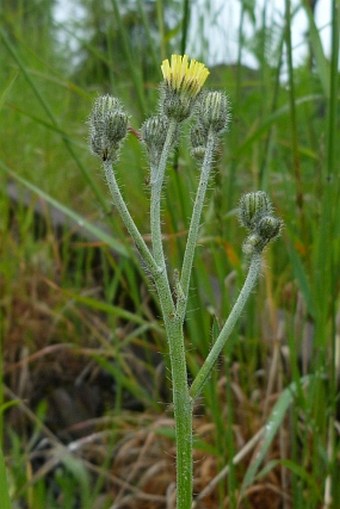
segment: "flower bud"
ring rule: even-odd
[[[239,211],[239,215],[242,225],[249,229],[250,233],[243,244],[243,249],[244,253],[250,256],[256,253],[260,253],[270,241],[278,237],[283,224],[282,220],[276,217],[272,213],[272,206],[268,196],[263,190],[251,193],[247,193],[241,197]]]
[[[90,133],[90,144],[92,152],[100,157],[103,161],[115,159],[120,143],[127,134],[128,120],[128,116],[125,112],[122,105],[118,99],[109,95],[105,95],[96,99],[89,119]]]
[[[144,122],[141,128],[141,138],[147,149],[149,154],[151,164],[157,164],[159,160],[166,139],[169,122],[167,117],[163,115],[156,115],[158,116],[151,117]]]
[[[272,206],[268,196],[265,192],[261,191],[252,192],[245,194],[241,197],[239,208],[239,215],[240,221],[242,225],[252,231],[257,224],[260,218],[266,215],[270,215],[272,211]]]
[[[227,129],[230,120],[229,103],[227,96],[223,92],[217,91],[211,91],[204,94],[198,110],[198,119],[203,128],[207,130],[212,129],[215,133],[220,134]]]
[[[256,228],[256,230],[259,236],[264,239],[268,242],[273,239],[279,236],[283,223],[279,218],[269,215],[270,216],[265,216],[260,219]]]
[[[205,131],[197,124],[192,127],[190,134],[191,148],[191,154],[197,161],[201,162],[203,159],[205,154],[207,141],[207,137]]]

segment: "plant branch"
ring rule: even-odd
[[[144,240],[132,217],[131,216],[123,198],[120,190],[112,167],[112,163],[109,159],[103,162],[103,165],[107,182],[112,196],[113,202],[119,213],[126,228],[134,241],[139,252],[148,270],[156,281],[163,268],[158,265],[155,260]]]
[[[202,390],[215,364],[217,359],[221,352],[235,325],[242,312],[251,292],[254,288],[259,276],[261,268],[261,262],[262,258],[260,253],[255,253],[252,257],[250,263],[247,276],[239,295],[222,329],[208,355],[193,382],[190,389],[190,396],[194,399],[198,397]]]
[[[183,261],[181,275],[179,284],[182,292],[183,298],[178,301],[178,312],[182,320],[184,320],[188,298],[190,281],[195,253],[198,237],[201,218],[206,193],[212,166],[214,152],[216,147],[216,135],[211,129],[208,135],[208,139],[204,158],[201,169],[201,173],[193,209]]]
[[[151,179],[150,183],[151,187],[150,208],[150,224],[153,255],[155,260],[158,265],[165,268],[165,260],[163,248],[161,228],[160,209],[161,197],[166,166],[170,151],[173,144],[174,137],[177,126],[177,122],[172,119],[169,124],[168,130],[158,165],[156,166],[151,165]]]

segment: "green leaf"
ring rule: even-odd
[[[8,489],[6,470],[2,449],[0,446],[0,505],[1,509],[11,509],[11,503],[9,495],[9,487]]]
[[[10,401],[9,401],[0,405],[0,416],[3,412],[4,413],[10,408],[16,405],[21,403],[21,401],[19,400],[12,400]]]
[[[6,100],[6,99],[10,92],[15,82],[18,75],[18,73],[15,73],[13,77],[10,79],[8,83],[5,87],[3,91],[0,96],[0,110],[1,110]]]
[[[309,281],[304,267],[301,258],[299,254],[292,244],[291,244],[288,249],[289,254],[294,274],[296,278],[299,283],[299,287],[301,290],[309,312],[312,317],[315,317],[316,314],[315,305]]]
[[[319,75],[323,88],[326,97],[329,98],[330,84],[330,64],[325,55],[324,52],[320,36],[320,31],[316,25],[314,16],[309,4],[305,0],[303,3],[308,19],[309,23],[309,38]]]
[[[298,388],[296,382],[292,383],[283,391],[275,405],[267,421],[262,441],[259,449],[254,459],[249,466],[246,473],[241,487],[240,496],[244,495],[246,490],[255,480],[260,466],[269,449],[276,434],[285,417],[287,410],[293,401]],[[299,381],[300,385],[304,383],[310,379],[310,377],[304,377]]]

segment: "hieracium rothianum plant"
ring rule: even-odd
[[[205,197],[216,152],[229,123],[229,109],[228,98],[223,92],[202,90],[209,73],[205,65],[195,60],[189,60],[187,56],[172,55],[171,60],[164,60],[161,66],[163,78],[160,89],[159,112],[145,121],[140,130],[140,138],[146,150],[149,164],[150,206],[150,223],[151,243],[147,244],[130,213],[122,195],[116,176],[115,167],[121,145],[128,132],[129,117],[119,99],[106,94],[96,99],[89,121],[91,151],[101,159],[112,200],[127,230],[133,239],[142,264],[156,289],[167,339],[171,368],[171,377],[176,438],[176,491],[177,509],[190,509],[192,504],[193,463],[192,458],[192,424],[193,402],[200,394],[219,356],[257,281],[261,268],[262,253],[266,245],[279,235],[282,223],[273,213],[272,205],[266,193],[261,191],[247,193],[240,199],[239,210],[240,222],[249,232],[242,248],[248,259],[248,272],[238,297],[208,355],[190,385],[188,380],[184,331],[191,275]],[[182,264],[179,270],[173,271],[174,276],[172,281],[167,265],[162,238],[161,202],[169,156],[179,142],[182,124],[190,118],[191,124],[190,142],[192,155],[199,167],[199,178]]]

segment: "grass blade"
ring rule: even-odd
[[[303,5],[307,15],[309,23],[309,34],[310,42],[318,71],[321,83],[326,97],[329,97],[330,85],[330,65],[324,53],[323,47],[320,36],[320,32],[316,25],[314,16],[311,8],[310,3],[304,0]]]
[[[51,108],[36,86],[27,69],[16,50],[8,38],[4,30],[0,30],[0,35],[6,48],[20,69],[33,92],[51,122],[57,130],[60,130],[57,120]],[[103,210],[106,210],[107,208],[97,185],[87,169],[84,167],[65,133],[61,133],[61,138],[65,145],[70,155],[79,168],[85,180],[90,187],[98,202]]]
[[[260,466],[269,449],[270,446],[277,432],[285,417],[286,413],[294,398],[298,388],[295,382],[291,384],[283,391],[275,405],[267,421],[264,434],[260,448],[253,461],[249,466],[244,478],[241,488],[240,494],[241,498],[245,493],[246,489],[254,482]],[[305,377],[299,381],[302,384],[308,380],[308,377]]]
[[[89,222],[81,216],[56,200],[36,186],[18,175],[7,167],[1,160],[0,162],[0,168],[16,180],[42,198],[47,202],[71,219],[78,227],[83,228],[93,235],[94,237],[103,242],[113,249],[118,254],[125,257],[130,258],[130,255],[126,247],[117,240],[93,224]]]
[[[6,473],[6,469],[3,454],[1,446],[0,448],[0,488],[1,486],[0,493],[0,507],[3,509],[11,509],[11,502],[10,500],[8,486]]]
[[[6,100],[7,96],[11,90],[18,76],[18,73],[15,73],[11,78],[0,95],[0,110],[1,110]]]

